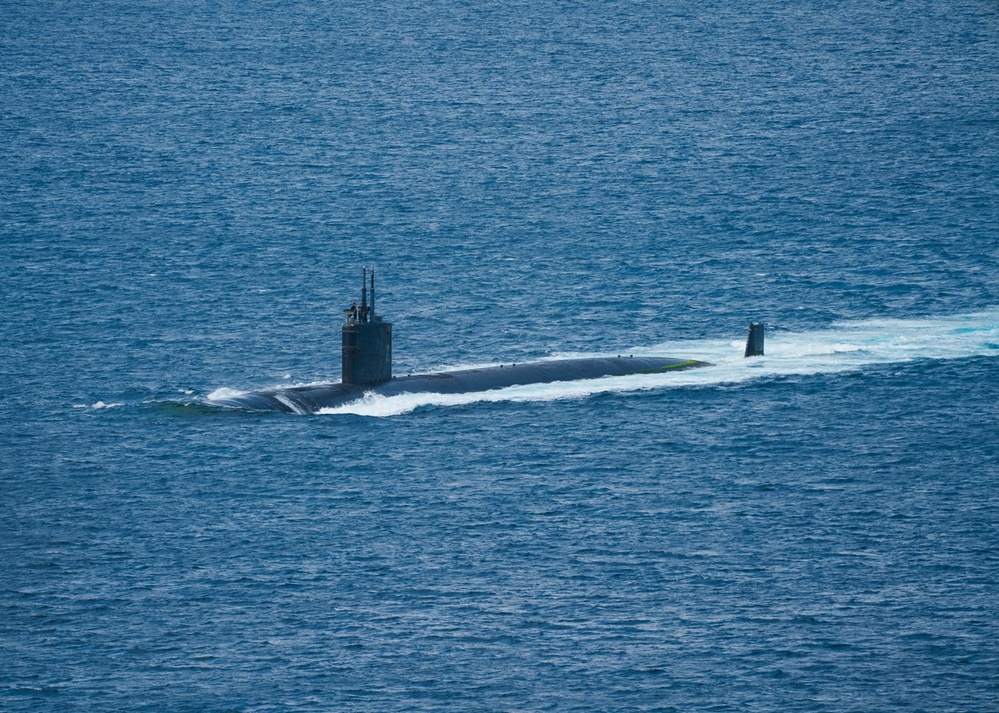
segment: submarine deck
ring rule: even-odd
[[[364,386],[336,383],[265,390],[213,401],[214,404],[257,410],[275,410],[303,414],[316,413],[321,409],[342,406],[362,398],[367,393],[390,396],[408,393],[427,393],[450,394],[471,393],[521,385],[594,379],[602,377],[660,373],[709,366],[705,361],[660,357],[606,357],[601,358],[563,359],[401,377],[379,384]]]

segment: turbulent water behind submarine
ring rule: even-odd
[[[0,15],[0,295],[0,709],[12,711],[991,710],[999,698],[999,112],[999,11],[989,2],[691,3],[167,3],[4,3]],[[338,378],[339,322],[367,263],[379,267],[378,309],[394,324],[397,374],[570,355],[661,354],[711,360],[713,369],[516,388],[476,395],[375,397],[322,415],[262,414],[212,407],[209,396]],[[767,356],[740,358],[747,323],[768,322]]]

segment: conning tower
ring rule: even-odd
[[[366,269],[362,269],[362,288],[360,306],[355,302],[345,311],[346,321],[342,328],[342,383],[361,386],[376,385],[390,381],[392,377],[392,340],[391,325],[375,314],[375,275],[372,267],[370,278],[370,304],[368,300],[368,278]]]

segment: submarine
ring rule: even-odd
[[[312,414],[326,408],[334,408],[354,402],[369,394],[392,396],[409,393],[458,394],[481,392],[513,386],[593,379],[604,377],[671,372],[712,366],[707,362],[683,358],[628,356],[561,359],[397,377],[392,375],[392,325],[375,312],[375,271],[362,270],[361,301],[344,310],[345,320],[341,330],[342,344],[341,382],[269,389],[210,399],[210,404],[244,409],[280,411],[298,414]],[[763,351],[763,324],[752,324],[745,356],[761,355]]]

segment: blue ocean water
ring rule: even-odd
[[[350,3],[58,2],[0,3],[0,709],[12,711],[996,710],[999,686],[999,7],[987,0],[741,4],[714,2]],[[357,295],[361,265],[378,266],[380,311],[394,323],[396,373],[566,355],[685,354],[717,364],[703,371],[526,387],[470,396],[377,398],[317,416],[213,408],[212,394],[337,379],[341,310]],[[768,356],[743,361],[740,342],[751,319],[768,322]]]

